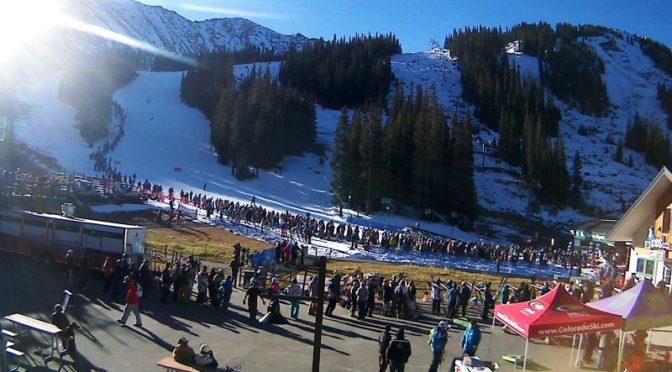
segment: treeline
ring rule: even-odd
[[[606,115],[609,104],[606,86],[601,76],[604,72],[604,63],[591,47],[581,42],[582,38],[601,36],[611,34],[618,38],[622,37],[620,32],[600,26],[588,25],[573,25],[566,23],[558,23],[554,30],[549,24],[541,22],[536,24],[524,23],[515,26],[509,31],[505,33],[505,41],[522,40],[523,51],[540,59],[540,75],[544,84],[549,87],[556,96],[564,102],[577,106],[582,113],[592,115],[601,116]]]
[[[337,109],[343,106],[352,107],[375,101],[383,102],[389,91],[390,82],[394,79],[391,69],[390,56],[401,52],[400,43],[392,33],[387,35],[365,36],[359,35],[348,39],[335,37],[330,41],[318,40],[298,51],[292,49],[288,52],[279,72],[279,81],[283,84],[297,87],[303,92],[314,95],[319,103],[326,107]]]
[[[660,103],[663,110],[667,116],[667,125],[668,129],[672,130],[672,89],[665,84],[660,82],[657,87],[657,97]]]
[[[217,152],[220,162],[232,165],[232,173],[239,179],[251,178],[250,167],[267,169],[276,166],[285,155],[300,155],[315,145],[316,131],[316,122],[313,99],[300,93],[296,88],[284,86],[272,79],[268,70],[262,73],[253,69],[248,77],[239,83],[238,87],[230,85],[221,91],[211,122],[211,141]]]
[[[640,47],[644,54],[651,58],[656,66],[657,67],[665,72],[668,76],[672,77],[672,50],[668,46],[648,38],[640,37],[639,39]]]
[[[101,54],[78,59],[66,70],[60,83],[58,95],[60,100],[78,109],[75,118],[78,124],[80,133],[89,143],[107,136],[113,113],[113,93],[119,88],[131,81],[136,75],[136,70],[141,62],[141,56],[129,48],[124,48],[105,52]]]
[[[601,116],[606,114],[609,104],[606,86],[601,76],[604,71],[604,63],[590,47],[581,42],[579,38],[602,35],[609,31],[620,38],[620,34],[616,31],[597,26],[574,26],[562,23],[553,28],[547,23],[530,24],[522,23],[504,31],[498,28],[477,27],[454,31],[452,35],[446,37],[444,45],[458,57],[463,71],[463,83],[467,100],[474,97],[474,91],[489,89],[506,89],[502,84],[503,62],[499,60],[507,57],[501,52],[507,43],[517,40],[522,40],[522,51],[527,54],[538,57],[540,62],[539,68],[542,81],[560,99],[579,108],[582,113]],[[486,111],[490,113],[490,117],[479,118],[484,121],[496,122],[498,113]],[[478,60],[479,55],[484,56],[484,60]]]
[[[668,166],[672,165],[672,151],[670,137],[666,135],[660,125],[650,120],[643,118],[637,113],[629,122],[626,129],[625,140],[625,147],[637,152],[644,154],[646,163],[657,167]],[[621,153],[621,163],[623,157]]]
[[[343,108],[337,128],[331,165],[334,172],[333,185],[342,201],[350,202],[351,207],[369,211],[381,210],[383,198],[390,198],[396,206],[414,206],[418,212],[430,208],[438,213],[457,212],[465,216],[474,217],[477,213],[476,193],[473,177],[472,123],[468,113],[461,120],[454,114],[450,128],[442,108],[433,92],[425,93],[419,87],[414,97],[406,97],[401,85],[396,91],[385,126],[381,107],[374,105],[369,105],[355,111],[351,118],[347,109]]]
[[[270,70],[260,71],[254,67],[247,78],[237,82],[233,75],[233,64],[245,62],[247,58],[255,55],[238,52],[230,53],[223,52],[202,55],[199,60],[199,67],[191,69],[183,74],[181,85],[181,98],[185,103],[202,111],[211,122],[211,141],[217,152],[219,161],[231,165],[233,174],[240,179],[252,177],[251,168],[256,170],[276,167],[285,155],[299,155],[316,149],[316,117],[313,97],[302,93],[295,87],[280,84],[271,75]]]
[[[557,47],[545,54],[540,73],[542,81],[549,86],[557,98],[578,107],[582,113],[591,115],[600,116],[606,115],[610,104],[607,91],[606,84],[602,79],[604,72],[604,63],[597,55],[593,48],[583,43],[571,42],[561,42]]]
[[[479,27],[455,31],[452,36],[446,38],[445,46],[459,58],[462,74],[463,94],[465,99],[476,107],[475,113],[482,122],[499,132],[500,138],[497,149],[498,155],[511,164],[521,166],[529,182],[541,185],[537,190],[539,197],[545,201],[562,205],[568,201],[570,185],[565,159],[564,148],[561,139],[554,140],[558,135],[561,114],[551,100],[546,98],[541,81],[528,78],[523,79],[518,70],[509,65],[508,58],[502,52],[506,36],[498,29]]]
[[[221,93],[228,89],[233,89],[235,85],[235,80],[233,74],[234,57],[228,53],[216,53],[212,54],[203,55],[200,60],[200,66],[197,68],[191,68],[183,74],[180,87],[180,96],[183,102],[202,111],[207,118],[212,122]]]
[[[234,64],[243,64],[255,62],[269,62],[282,60],[282,54],[277,54],[274,49],[269,49],[253,46],[249,46],[245,48],[237,51],[228,51],[210,52],[193,55],[184,56],[194,61],[201,67],[207,66],[212,60],[223,59],[229,60]],[[182,71],[191,69],[195,67],[182,61],[171,58],[156,56],[153,61],[151,68],[152,71]]]

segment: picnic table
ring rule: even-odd
[[[49,353],[41,353],[46,364],[53,359],[58,347],[58,333],[61,332],[61,329],[52,324],[17,313],[4,317],[4,319],[18,327],[24,328],[26,330],[20,334],[30,331],[36,332],[48,342],[49,346]]]
[[[157,366],[165,368],[166,372],[200,372],[194,368],[176,361],[174,359],[172,356],[167,356],[162,359],[156,362]]]

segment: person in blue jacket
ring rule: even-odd
[[[443,358],[443,355],[447,341],[448,336],[447,332],[448,324],[446,321],[442,321],[430,331],[430,337],[429,341],[431,349],[433,356],[431,365],[428,372],[436,372]]]
[[[226,311],[228,308],[233,290],[233,280],[232,275],[227,275],[224,281],[222,281],[219,288],[221,305],[222,309]]]
[[[457,288],[457,284],[453,282],[447,296],[448,298],[448,318],[455,318],[457,315],[457,303],[459,292]]]
[[[470,327],[466,329],[461,339],[461,346],[464,352],[471,357],[475,356],[478,346],[481,340],[481,333],[477,321],[472,319]]]

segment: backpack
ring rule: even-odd
[[[434,335],[435,330],[433,327],[429,332],[429,338],[427,342],[427,344],[431,345],[432,343],[432,342]]]
[[[138,297],[142,297],[143,295],[143,290],[142,286],[138,283],[136,283],[136,294]]]

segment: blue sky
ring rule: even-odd
[[[554,24],[559,22],[599,24],[650,37],[672,46],[672,2],[668,0],[546,0],[464,0],[460,1],[446,0],[417,1],[399,0],[330,0],[326,1],[318,0],[139,0],[144,3],[163,6],[193,20],[201,20],[211,18],[241,16],[282,33],[291,34],[299,32],[310,37],[348,36],[357,33],[395,33],[401,41],[404,51],[410,52],[428,49],[432,39],[442,43],[445,35],[456,28],[479,25],[508,27],[522,21],[535,22],[542,20]]]

